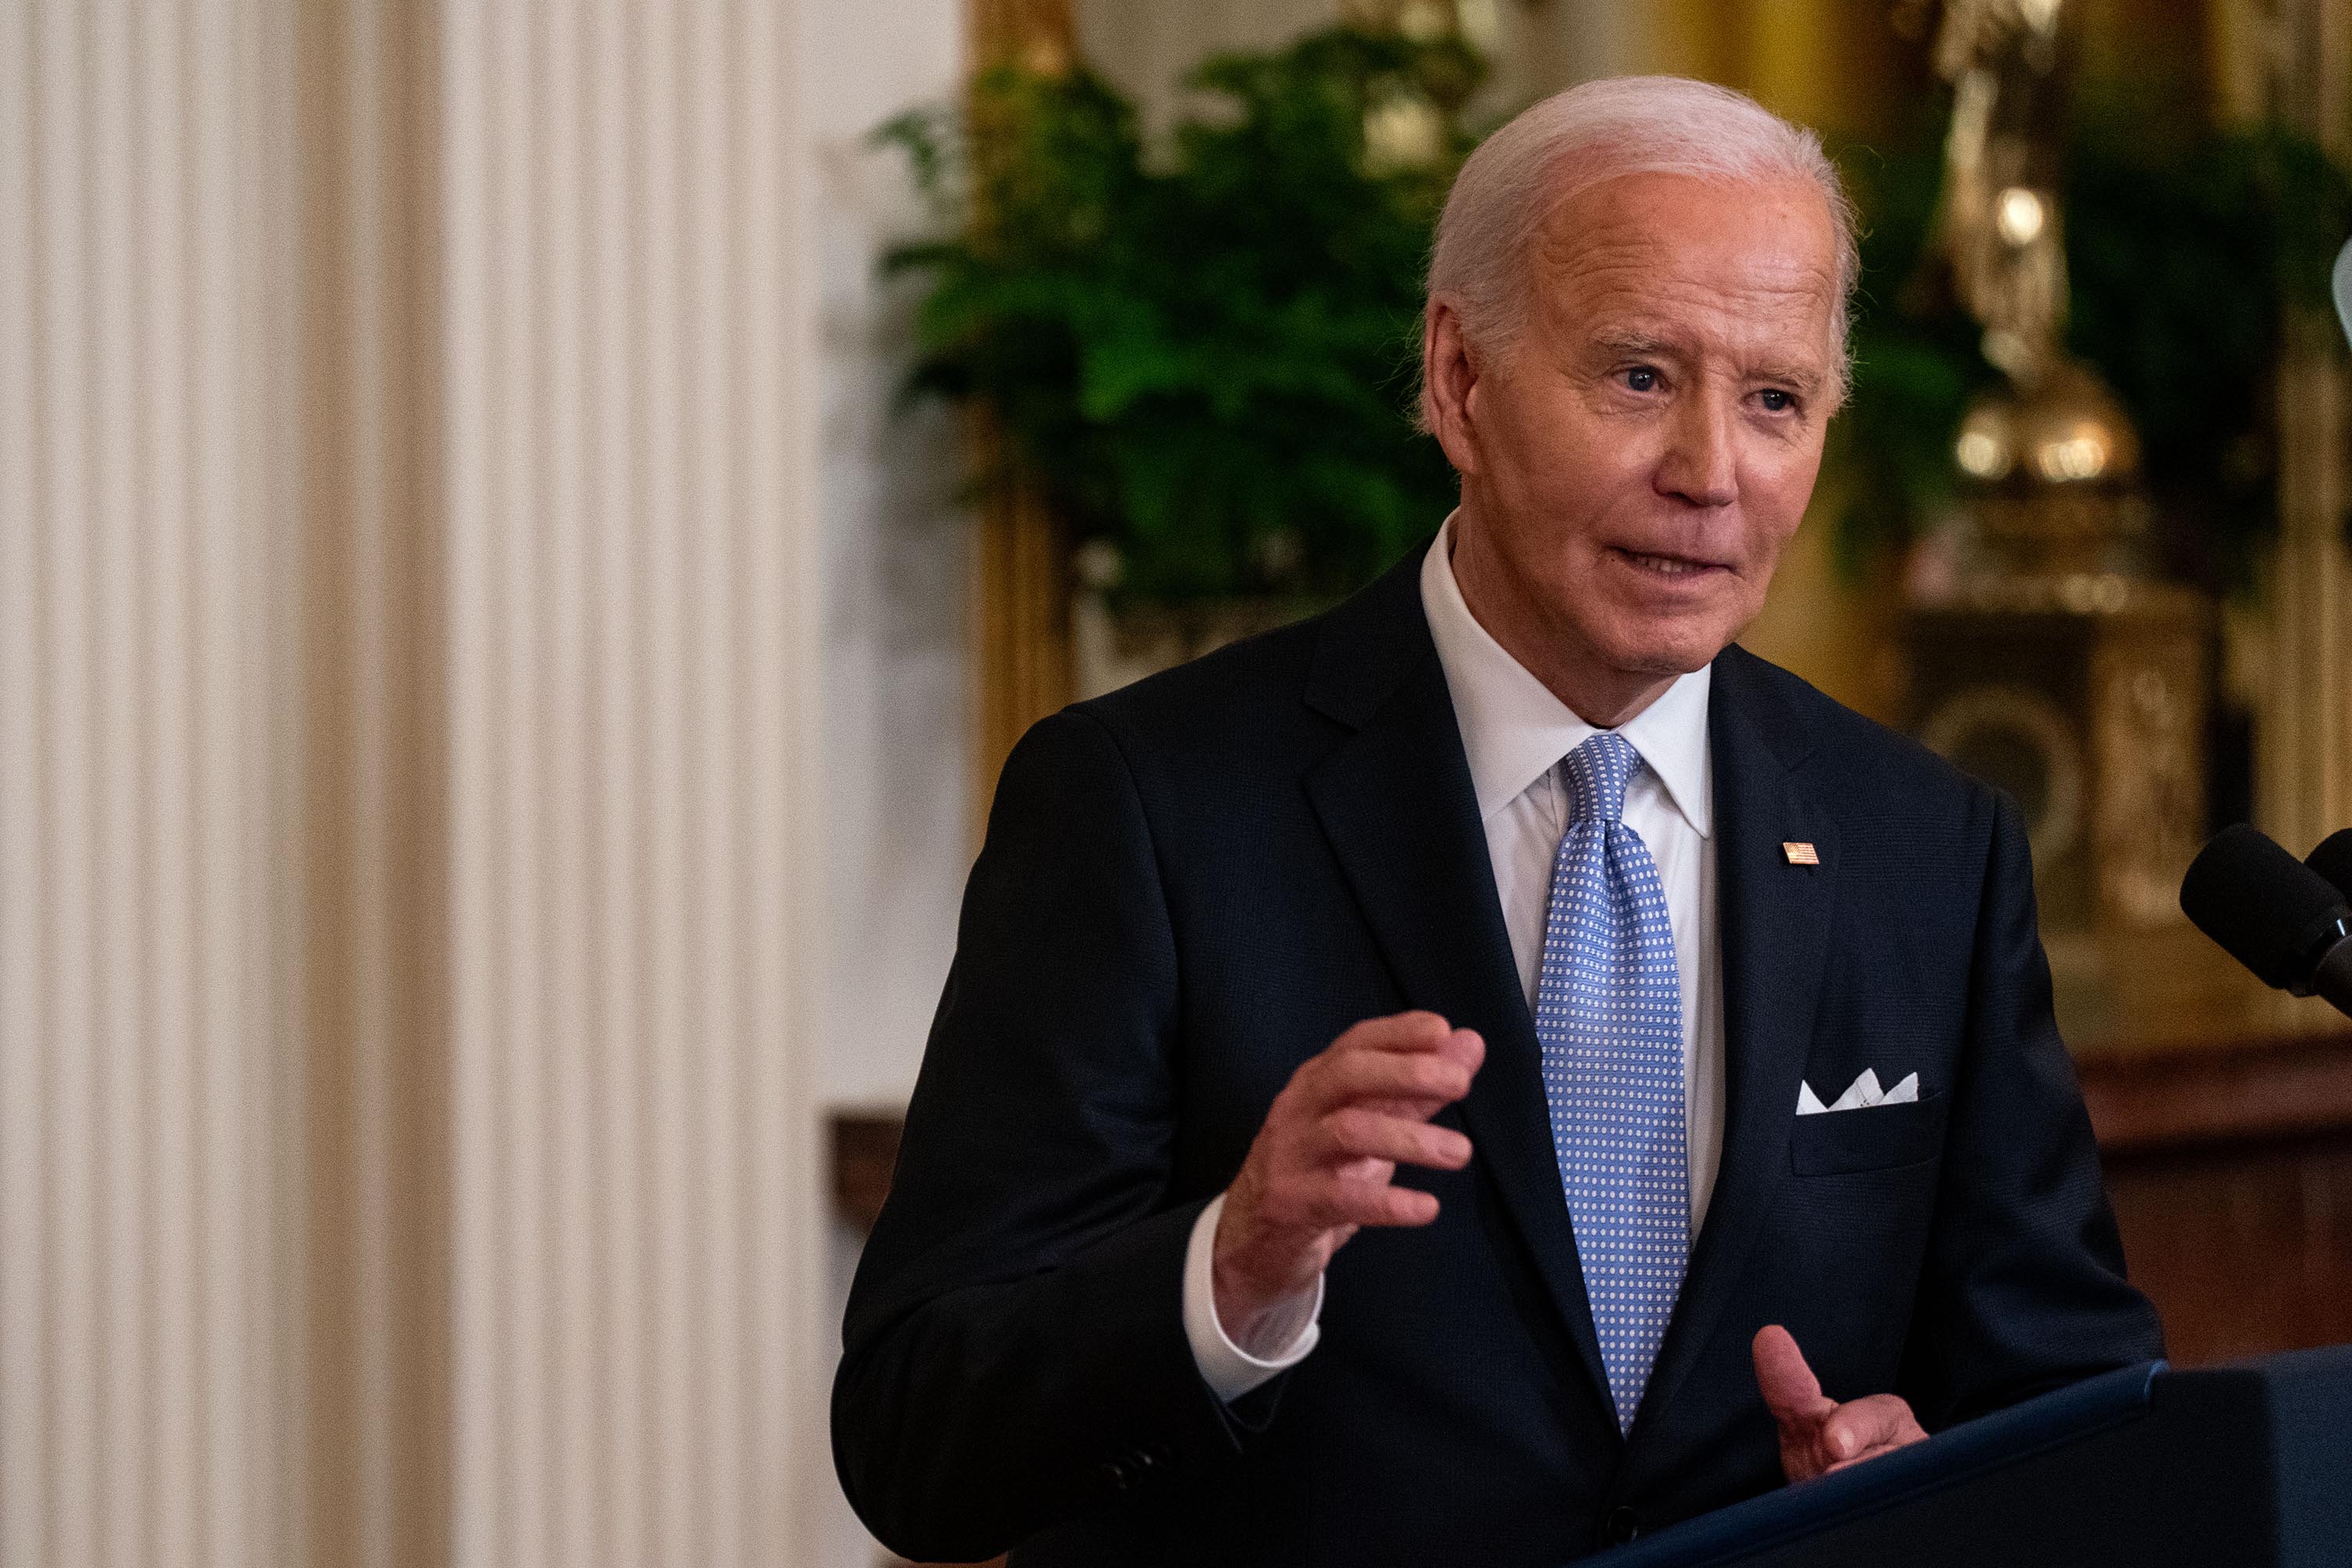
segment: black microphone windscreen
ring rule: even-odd
[[[2305,862],[2310,868],[2334,885],[2347,900],[2352,900],[2352,827],[2336,832],[2322,842]]]
[[[2282,989],[2309,980],[2308,973],[2298,973],[2313,959],[2312,945],[2332,916],[2342,913],[2346,899],[2332,884],[2264,835],[2246,825],[2226,827],[2200,851],[2184,879],[2179,898],[2182,910],[2195,925],[2269,985]]]

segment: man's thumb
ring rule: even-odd
[[[1759,1331],[1752,1342],[1752,1359],[1760,1393],[1777,1421],[1806,1420],[1834,1407],[1834,1402],[1828,1400],[1792,1336],[1780,1325],[1768,1325]]]

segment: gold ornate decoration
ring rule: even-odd
[[[1068,68],[1076,56],[1075,16],[1070,0],[967,0],[967,35],[975,68],[981,70],[1015,63],[1034,71],[1056,72]]]
[[[2011,569],[2031,574],[2082,574],[2117,570],[2147,531],[2149,508],[2137,485],[2140,443],[2112,393],[2084,367],[2060,355],[2038,362],[2032,383],[2012,383],[1979,398],[1964,416],[1952,457],[1969,485],[1969,508],[1980,542]]]
[[[2278,382],[2281,542],[2271,574],[2263,661],[2268,672],[2259,716],[2256,801],[2261,825],[2300,851],[2352,818],[2352,669],[2344,654],[2352,645],[2352,547],[2344,522],[2352,507],[2352,386],[2336,322],[2315,315],[2291,317]],[[2252,6],[2262,80],[2241,113],[2277,117],[2314,135],[2340,160],[2352,159],[2352,0],[2263,0]]]
[[[1937,69],[1954,86],[1954,104],[1938,224],[1962,300],[1984,328],[1985,356],[2021,385],[2033,384],[2058,354],[2058,332],[2066,309],[2066,279],[2058,199],[2057,149],[2062,143],[2065,96],[2061,73],[2063,0],[1949,0],[1935,49]]]
[[[975,830],[983,824],[1003,762],[1029,725],[1066,705],[1073,697],[1071,626],[1072,586],[1066,531],[1034,490],[1017,485],[987,493],[978,507],[974,582],[975,721],[974,726]],[[976,70],[1013,63],[1036,70],[1065,70],[1075,58],[1075,25],[1069,0],[969,0],[968,33]],[[983,416],[974,415],[967,436],[987,472],[998,466],[1003,437]]]
[[[2019,798],[2029,820],[2042,916],[2071,1034],[2094,1037],[2125,1023],[2119,961],[2143,935],[2179,924],[2175,889],[2207,826],[2205,744],[2215,620],[2213,607],[2193,589],[2152,579],[2139,557],[2150,510],[2139,481],[2140,443],[2112,391],[2062,348],[2067,298],[2059,189],[2065,110],[2066,10],[2062,0],[1950,0],[1936,46],[1936,65],[1955,90],[1937,235],[1958,298],[1982,327],[1982,351],[2005,379],[1967,410],[1953,448],[1975,554],[1957,591],[1908,616],[1912,722],[1925,742]]]
[[[2025,812],[2029,840],[2036,861],[2046,865],[2077,853],[2082,841],[2087,770],[2084,751],[2067,714],[2044,691],[2005,682],[1970,685],[1936,709],[1919,736],[1930,748],[1979,773],[2000,775]]]
[[[2007,382],[1969,408],[1955,447],[1954,458],[1968,482],[1979,538],[2011,569],[2032,574],[2116,571],[2146,531],[2148,511],[2137,488],[2139,444],[2116,397],[2089,368],[2065,354],[2061,345],[2068,297],[2060,188],[2065,105],[2063,0],[1951,0],[1935,46],[1935,65],[1953,87],[1954,100],[1937,224],[1938,247],[1950,267],[1955,293],[1982,328],[1981,351]]]
[[[1072,595],[1066,530],[1033,488],[1019,484],[982,498],[977,518],[974,603],[976,689],[974,776],[977,784],[975,829],[984,824],[999,773],[1015,743],[1029,726],[1073,700]],[[1003,437],[984,415],[971,415],[967,437],[990,463]]]

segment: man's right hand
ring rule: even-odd
[[[1427,1012],[1412,1012],[1360,1022],[1297,1069],[1273,1105],[1226,1196],[1214,1237],[1212,1277],[1218,1323],[1235,1342],[1248,1343],[1267,1314],[1312,1288],[1333,1254],[1363,1226],[1423,1226],[1436,1218],[1440,1205],[1433,1194],[1391,1184],[1398,1163],[1458,1171],[1471,1157],[1471,1142],[1459,1131],[1429,1124],[1430,1116],[1465,1095],[1485,1055],[1481,1037]]]

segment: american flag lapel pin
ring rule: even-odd
[[[1821,864],[1819,855],[1813,843],[1801,841],[1784,841],[1781,846],[1786,861],[1790,865],[1817,866]]]

